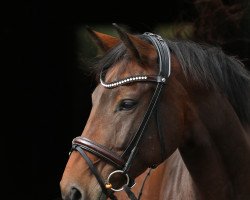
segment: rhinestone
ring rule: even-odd
[[[165,82],[167,80],[164,78],[162,78],[162,82]]]

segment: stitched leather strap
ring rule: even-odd
[[[136,196],[135,195],[130,189],[127,185],[125,185],[123,186],[124,190],[129,198],[131,200],[137,200]]]
[[[148,124],[148,122],[156,108],[160,95],[161,95],[163,86],[165,85],[164,82],[158,82],[155,90],[148,107],[144,115],[144,117],[141,123],[137,132],[132,139],[129,144],[122,156],[123,158],[129,155],[128,159],[123,170],[125,172],[129,171],[130,168],[132,164],[132,162],[137,152],[139,143]],[[165,41],[161,39],[161,37],[157,35],[150,33],[146,33],[144,34],[147,39],[151,41],[157,50],[159,58],[159,71],[158,75],[161,77],[167,78],[170,74],[170,52],[168,47]]]
[[[123,159],[119,156],[114,153],[104,146],[96,143],[84,137],[77,137],[73,139],[72,144],[72,145],[76,144],[78,145],[83,149],[97,156],[114,165],[120,169],[123,167],[124,167],[125,163]]]
[[[116,196],[113,193],[113,192],[106,189],[104,182],[92,162],[81,147],[82,146],[76,145],[78,144],[73,144],[72,146],[72,150],[75,150],[79,152],[80,154],[84,159],[87,163],[92,173],[93,173],[97,180],[99,184],[102,189],[102,192],[106,195],[104,196],[108,197],[113,200],[117,200]]]
[[[95,176],[102,189],[105,193],[106,195],[107,191],[107,190],[105,186],[104,182],[101,178],[101,177],[98,172],[94,166],[92,162],[86,154],[82,149],[81,147],[77,145],[73,145],[72,148],[73,149],[77,150],[81,155],[87,163],[91,171]]]

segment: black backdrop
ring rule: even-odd
[[[192,8],[189,1],[176,0],[164,8],[158,5],[149,7],[158,8],[158,12],[144,12],[142,8],[136,8],[131,5],[115,5],[111,7],[95,2],[73,4],[68,2],[42,1],[35,1],[31,3],[15,3],[9,2],[2,10],[1,14],[4,21],[1,31],[1,47],[4,51],[1,68],[7,72],[2,79],[6,94],[6,102],[3,106],[9,123],[5,123],[6,127],[4,142],[4,158],[8,162],[4,162],[6,169],[3,173],[5,186],[4,194],[10,199],[21,199],[52,200],[60,196],[59,184],[68,156],[72,138],[81,134],[91,108],[90,95],[94,86],[92,78],[84,75],[78,67],[76,35],[76,31],[80,26],[100,24],[110,24],[114,22],[128,25],[132,31],[138,32],[151,31],[158,22],[171,22],[178,15],[190,17],[188,7]],[[95,4],[106,9],[97,11]]]
[[[59,196],[59,182],[67,160],[72,138],[81,134],[91,108],[90,95],[94,86],[92,78],[84,75],[78,67],[76,35],[76,30],[81,26],[87,25],[119,23],[128,25],[132,31],[141,32],[153,30],[155,24],[172,22],[177,19],[188,20],[197,15],[189,0],[174,0],[166,6],[159,4],[149,5],[152,11],[144,12],[144,7],[136,8],[131,5],[115,5],[111,7],[95,2],[76,4],[65,2],[34,1],[30,4],[21,3],[13,5],[9,4],[2,17],[7,20],[1,32],[1,41],[4,45],[4,60],[6,64],[2,68],[7,69],[7,75],[3,85],[6,89],[7,102],[10,106],[3,105],[7,110],[9,121],[4,140],[5,151],[4,156],[7,160],[6,181],[6,193],[9,199],[14,199],[18,197],[22,199],[51,200]],[[101,11],[96,10],[96,6],[106,8]]]
[[[115,11],[110,10],[109,13],[98,13],[93,6],[87,7],[85,5],[68,7],[67,3],[59,8],[57,6],[53,7],[43,7],[45,6],[36,4],[33,23],[38,38],[34,41],[38,46],[35,56],[35,61],[39,69],[39,91],[36,107],[39,113],[39,126],[38,133],[35,133],[33,141],[39,142],[32,146],[33,178],[35,182],[33,191],[35,199],[53,199],[59,194],[59,182],[67,160],[72,138],[81,134],[88,116],[91,107],[90,96],[93,86],[91,77],[84,76],[78,67],[76,54],[77,48],[75,32],[79,26],[101,24],[110,24],[114,22],[125,24],[129,26],[132,31],[141,32],[150,31],[157,22],[170,22],[176,16],[177,10],[173,11],[173,7],[182,8],[185,6],[179,1],[175,1],[166,12],[153,16],[146,14],[138,19],[132,20],[136,15],[131,16],[130,12],[122,11],[114,9]],[[87,9],[92,10],[92,13],[85,13]],[[144,23],[137,22],[139,20],[144,20],[148,22]],[[119,21],[115,21],[118,15]],[[37,140],[37,135],[41,138]],[[141,13],[137,12],[140,17]],[[37,149],[37,145],[41,147]]]

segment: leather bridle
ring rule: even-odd
[[[130,168],[138,150],[138,146],[144,133],[148,123],[154,111],[156,111],[158,101],[160,96],[162,92],[162,89],[165,84],[167,79],[170,75],[171,68],[170,51],[168,46],[164,40],[158,35],[151,33],[146,32],[143,35],[144,38],[152,43],[156,49],[158,54],[159,68],[158,75],[139,75],[126,78],[118,81],[110,82],[109,83],[105,82],[105,71],[107,71],[107,68],[103,68],[100,74],[100,83],[106,88],[111,89],[123,85],[134,82],[156,82],[156,87],[148,107],[144,115],[144,117],[140,125],[138,130],[121,156],[118,155],[110,150],[104,146],[96,143],[84,137],[77,137],[73,139],[72,143],[72,147],[71,151],[75,150],[78,151],[88,164],[91,171],[95,176],[102,190],[103,194],[110,198],[115,200],[116,198],[113,191],[119,191],[123,189],[126,191],[130,199],[136,199],[135,195],[129,190],[134,184],[134,180],[132,180],[128,174]],[[103,180],[93,163],[89,158],[85,152],[86,151],[98,157],[111,164],[118,169],[110,174],[106,181]],[[115,173],[120,173],[126,177],[127,183],[123,187],[118,189],[112,188],[112,184],[110,184],[110,179]],[[161,144],[161,149],[164,149],[162,154],[165,154],[165,146],[163,142],[161,133],[159,133],[159,137]],[[148,166],[151,167],[157,167],[155,166]]]

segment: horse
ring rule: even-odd
[[[92,94],[92,109],[82,135],[73,139],[69,159],[67,163],[60,183],[62,198],[66,200],[78,200],[117,199],[117,192],[124,190],[128,199],[141,199],[133,193],[134,180],[148,169],[159,170],[161,163],[165,163],[155,180],[148,183],[147,193],[155,193],[157,199],[203,199],[207,200],[240,199],[250,199],[250,76],[242,63],[237,58],[227,55],[218,47],[202,45],[191,41],[173,40],[164,39],[160,36],[152,33],[147,33],[136,35],[127,32],[114,23],[119,38],[88,29],[94,41],[105,54],[96,65],[99,83]]]

